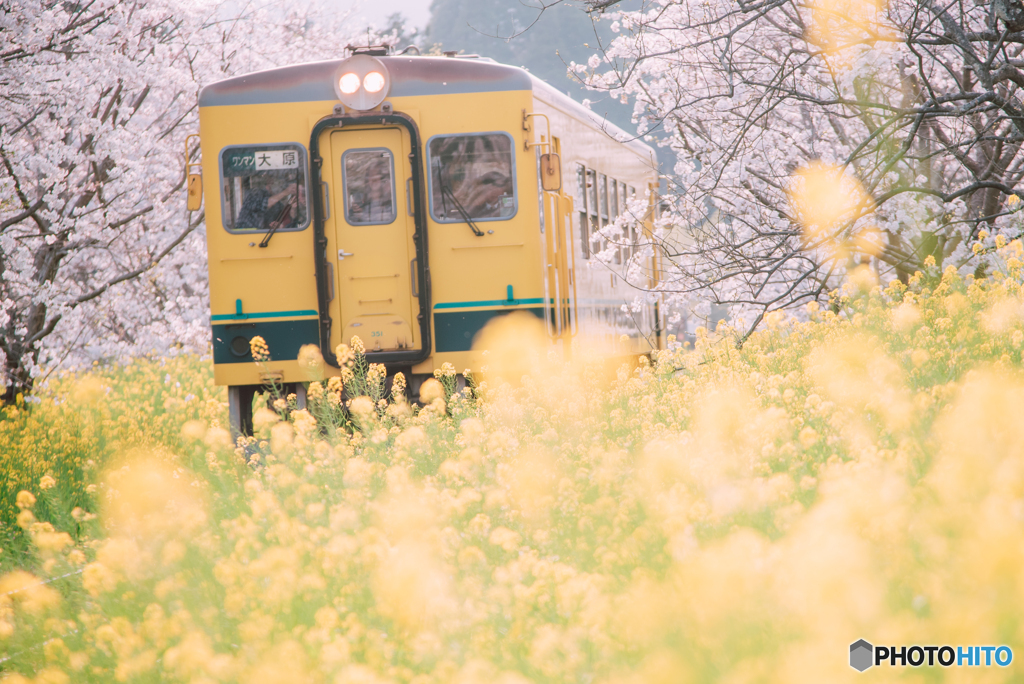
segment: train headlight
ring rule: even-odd
[[[346,95],[351,95],[357,92],[360,86],[360,79],[357,74],[349,72],[342,76],[339,81],[340,92]]]
[[[376,94],[381,91],[385,85],[385,78],[381,73],[374,71],[366,75],[363,80],[363,87],[370,93]]]
[[[347,108],[358,111],[372,110],[381,104],[387,96],[390,88],[390,76],[382,61],[367,54],[356,54],[340,63],[335,73],[334,83],[336,93],[339,99]]]

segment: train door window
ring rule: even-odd
[[[222,225],[230,233],[248,233],[258,231],[294,231],[303,229],[310,224],[307,200],[308,189],[305,150],[299,144],[279,144],[251,146],[227,146],[220,152],[220,164],[222,195]]]
[[[512,138],[504,133],[484,133],[482,134],[435,136],[428,141],[428,160],[431,171],[430,205],[433,218],[440,223],[460,223],[469,218],[475,221],[504,220],[512,218],[517,212],[514,159]]]
[[[579,229],[581,247],[584,259],[590,259],[589,240],[589,223],[587,217],[587,176],[585,167],[581,164],[577,164],[577,184],[575,202],[578,209]]]
[[[351,225],[384,225],[392,223],[396,218],[396,205],[394,175],[394,161],[392,152],[388,148],[348,149],[342,156],[342,166],[345,204],[344,208],[346,221]]]

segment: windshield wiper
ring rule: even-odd
[[[276,231],[278,226],[277,222],[273,222],[269,230],[259,244],[259,248],[264,248],[268,247],[271,238]]]
[[[448,210],[446,199],[450,200],[462,218],[468,225],[476,236],[484,236],[484,233],[476,225],[465,209],[458,200],[445,179],[445,173],[438,158],[435,163],[438,172],[439,184],[442,196],[442,202],[446,217]]]
[[[260,249],[268,247],[271,238],[281,225],[285,222],[286,214],[290,215],[291,206],[287,204],[284,204],[274,220],[269,222],[269,230],[259,244]],[[286,198],[285,202],[290,201]]]

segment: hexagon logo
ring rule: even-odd
[[[860,639],[850,645],[850,666],[860,672],[863,672],[873,666],[873,646],[864,639]]]

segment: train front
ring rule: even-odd
[[[246,395],[272,379],[301,394],[301,383],[312,379],[297,360],[303,345],[317,345],[327,363],[324,375],[338,374],[337,346],[358,335],[367,350],[368,360],[408,374],[414,383],[448,361],[460,369],[472,366],[471,341],[489,319],[520,308],[544,316],[541,242],[536,233],[539,208],[535,152],[524,144],[524,113],[532,109],[531,81],[522,70],[482,60],[447,57],[390,56],[369,48],[342,60],[291,66],[229,79],[206,87],[199,98],[209,264],[215,377],[245,414]],[[257,363],[249,344],[256,335],[266,340],[271,360]]]

